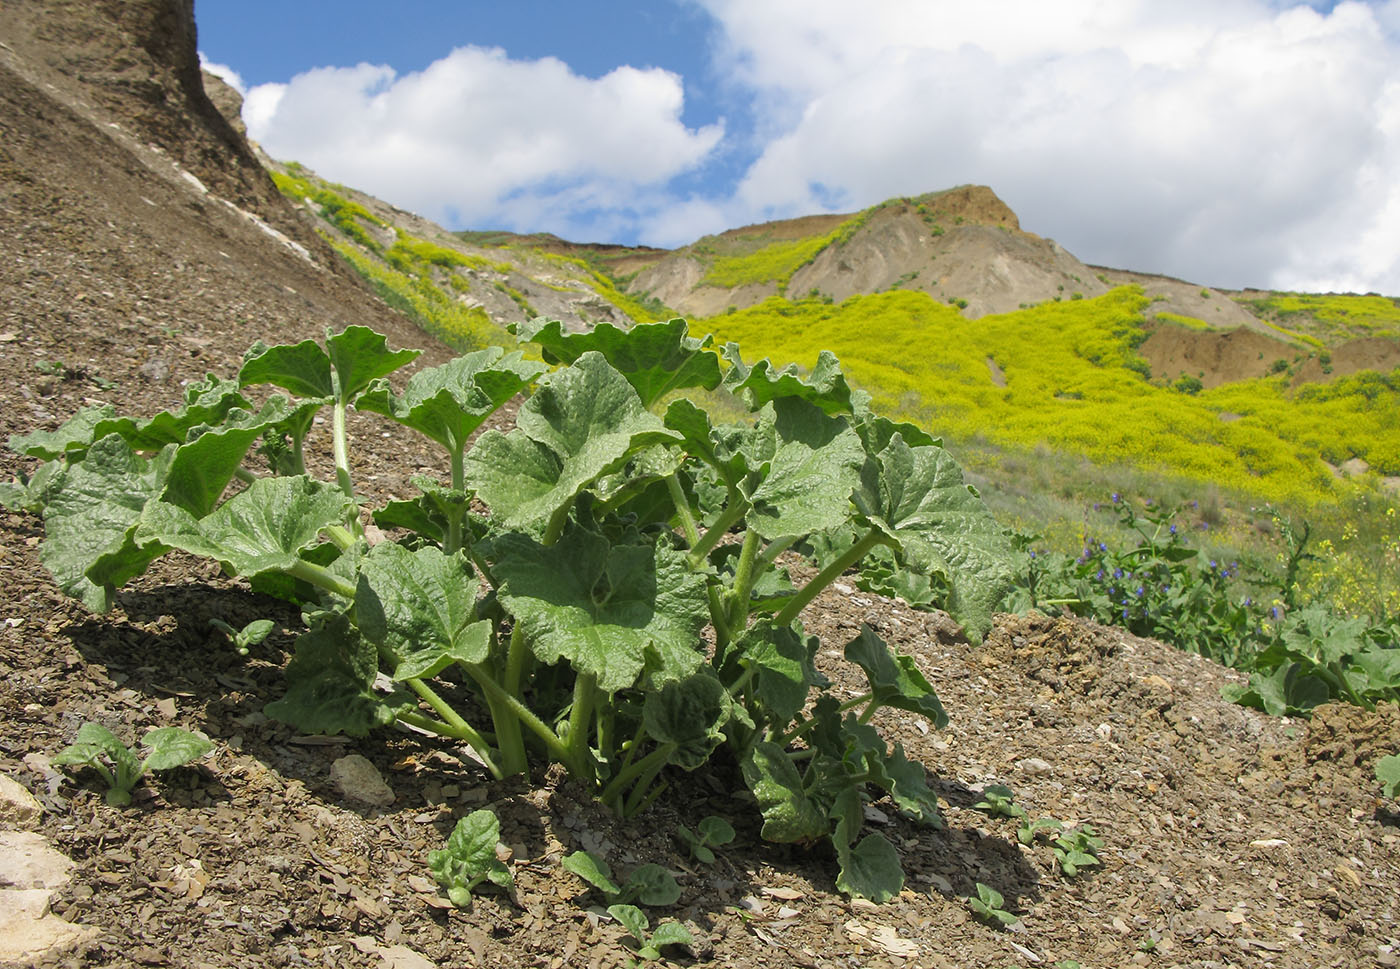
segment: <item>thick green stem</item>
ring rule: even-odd
[[[463,519],[466,512],[465,508],[454,508],[455,514],[448,515],[448,527],[443,549],[446,554],[453,555],[463,547]],[[455,441],[451,454],[451,487],[458,491],[464,490],[464,444],[458,446]]]
[[[245,484],[251,484],[259,479],[259,475],[241,466],[235,469],[234,475],[237,479]]]
[[[465,732],[447,723],[413,712],[403,712],[397,718],[403,723],[437,735],[467,742],[495,779],[503,779],[504,775],[493,759],[493,751],[478,732],[468,727],[469,732]]]
[[[667,486],[678,515],[687,543],[693,548],[699,544],[701,539],[697,524],[677,473],[673,473],[666,478]]]
[[[770,543],[764,550],[758,561],[760,571],[772,566],[776,559],[780,555],[798,541],[798,537],[794,536],[788,538],[780,539]]]
[[[598,692],[596,674],[580,673],[576,678],[570,715],[567,745],[573,761],[580,764],[586,762],[589,754],[589,731]]]
[[[343,551],[353,546],[357,540],[350,530],[340,525],[330,525],[325,530],[326,535],[337,547]]]
[[[711,621],[716,633],[716,656],[721,656],[732,640],[731,633],[720,588],[716,585],[710,584],[707,589]]]
[[[790,625],[813,598],[859,561],[886,538],[878,529],[873,529],[844,553],[830,563],[799,591],[775,617],[775,623],[780,626]]]
[[[735,573],[734,582],[727,617],[731,628],[741,628],[745,626],[748,616],[751,592],[755,579],[755,562],[763,540],[753,529],[749,529],[745,535]]]
[[[651,772],[653,776],[669,760],[676,748],[675,743],[664,743],[639,760],[626,766],[606,787],[599,798],[605,803],[613,803],[630,784],[646,773]]]
[[[356,588],[339,576],[320,566],[299,558],[286,570],[288,574],[305,581],[319,588],[346,599],[354,599]]]
[[[512,722],[505,715],[510,714],[516,724],[515,734],[518,738],[521,723],[538,737],[547,749],[551,758],[563,764],[575,778],[585,783],[589,780],[585,765],[573,762],[568,748],[550,728],[516,696],[507,693],[484,666],[473,665],[466,667],[483,691],[490,706],[497,729],[498,746],[501,751],[502,769],[508,773],[521,773],[525,767],[523,744],[519,744],[519,769],[512,769],[515,758],[507,758],[507,746],[510,742],[503,732]]]
[[[519,695],[526,662],[528,658],[528,649],[521,625],[517,622],[513,628],[509,642],[505,672],[502,684],[505,691],[513,695]]]
[[[690,557],[694,568],[704,564],[709,553],[738,521],[742,520],[749,507],[748,503],[735,489],[731,489],[727,501],[727,506],[716,521],[699,540],[693,545]]]

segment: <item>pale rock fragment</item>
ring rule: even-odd
[[[0,831],[0,887],[22,889],[40,889],[55,890],[67,885],[74,865],[70,859],[50,846],[46,838],[35,833],[12,831]]]
[[[0,825],[26,827],[37,823],[43,812],[41,804],[27,789],[7,775],[0,773]]]
[[[376,807],[386,807],[394,802],[395,796],[374,765],[360,754],[351,754],[335,760],[330,771],[331,780],[342,795],[348,799]]]

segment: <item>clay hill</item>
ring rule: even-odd
[[[1308,721],[1283,721],[1222,701],[1219,688],[1241,677],[1187,653],[1077,619],[1005,616],[976,648],[944,617],[836,583],[803,613],[807,630],[837,644],[868,623],[930,678],[952,718],[947,730],[881,711],[880,728],[928,773],[947,826],[917,828],[887,802],[869,804],[864,823],[885,833],[909,875],[904,891],[880,907],[841,894],[831,852],[763,841],[753,799],[733,773],[676,773],[666,794],[632,821],[613,817],[556,770],[496,782],[454,744],[407,733],[364,739],[301,735],[263,713],[281,695],[301,613],[223,574],[216,563],[172,554],[120,591],[102,616],[62,594],[38,558],[45,525],[34,513],[0,508],[0,964],[30,967],[337,967],[360,968],[630,966],[636,944],[560,858],[583,847],[605,856],[619,875],[655,863],[674,873],[683,894],[647,917],[685,924],[695,943],[668,951],[670,964],[736,967],[1189,966],[1392,967],[1400,957],[1400,843],[1394,802],[1379,798],[1371,765],[1400,748],[1398,712],[1325,705]],[[574,325],[689,305],[724,308],[776,291],[830,295],[911,284],[982,313],[1076,291],[1088,296],[1126,277],[1089,266],[1023,230],[989,190],[971,188],[895,202],[864,213],[742,229],[669,253],[439,229],[367,198],[350,210],[331,189],[275,165],[290,196],[211,98],[199,73],[192,0],[7,0],[0,8],[0,440],[53,427],[97,401],[140,415],[171,407],[208,371],[231,375],[250,343],[299,341],[351,323],[372,326],[436,364],[451,353],[421,329],[409,291],[492,327],[531,308],[567,310]],[[159,772],[126,808],[107,806],[93,774],[55,769],[51,760],[91,721],[132,744],[157,725],[201,730],[215,747],[199,765]],[[499,858],[514,872],[514,892],[478,891],[471,908],[453,908],[426,867],[459,818],[484,807],[501,819]],[[1021,846],[1014,821],[976,808],[990,784],[1008,784],[1031,813],[1092,826],[1103,839],[1099,864],[1068,877],[1045,844]],[[412,475],[432,471],[425,447],[353,417],[357,483],[370,495],[408,494]],[[1193,318],[1238,304],[1175,281],[1133,277]],[[737,836],[702,864],[675,837],[715,814],[732,820]],[[271,618],[276,630],[244,657],[213,631],[213,619],[236,627]],[[979,885],[997,888],[1016,926],[1004,929],[974,916]],[[851,696],[865,687],[834,651],[815,660]],[[5,451],[0,476],[8,480],[33,464]],[[347,761],[371,784],[349,784]]]

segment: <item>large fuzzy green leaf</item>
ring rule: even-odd
[[[826,416],[818,407],[798,398],[784,397],[765,405],[751,434],[747,435],[742,448],[752,473],[743,488],[752,506],[746,517],[747,524],[767,540],[798,538],[844,524],[851,515],[850,497],[860,480],[860,469],[865,459],[860,439],[844,418]]]
[[[891,652],[887,644],[866,624],[862,623],[861,632],[847,644],[844,651],[845,658],[861,667],[867,677],[874,701],[881,706],[888,706],[920,714],[930,719],[939,730],[947,726],[948,717],[932,686],[908,655]]]
[[[894,749],[884,757],[869,759],[874,782],[886,790],[901,812],[927,826],[942,827],[943,821],[936,794],[928,785],[925,768],[921,763],[906,758],[902,744],[896,743]]]
[[[358,625],[367,638],[388,650],[398,661],[393,675],[395,680],[432,676],[453,663],[473,664],[485,661],[489,648],[491,623],[476,620],[475,601],[478,584],[464,555],[447,555],[430,545],[413,551],[392,543],[383,543],[372,549],[362,562],[355,602]]]
[[[817,643],[816,637],[805,637],[791,626],[778,626],[767,619],[761,619],[746,629],[732,649],[742,666],[755,668],[755,685],[753,691],[758,707],[766,714],[770,723],[781,728],[798,715],[806,704],[811,687],[826,682],[813,664]]]
[[[197,518],[207,515],[214,507],[239,468],[253,443],[268,430],[301,419],[321,406],[317,400],[294,404],[281,394],[270,398],[256,413],[234,408],[218,426],[194,428],[190,433],[194,438],[176,451],[160,500],[179,506]]]
[[[169,444],[183,443],[191,429],[221,421],[232,409],[252,406],[241,394],[239,383],[219,378],[211,374],[204,380],[191,384],[184,390],[184,406],[162,412],[149,419],[141,419],[119,416],[110,404],[82,409],[55,431],[36,431],[27,435],[11,437],[9,445],[13,451],[47,460],[59,457],[76,458],[81,456],[93,442],[111,434],[118,434],[136,451],[150,452],[157,451]]]
[[[852,392],[846,381],[838,360],[830,351],[821,351],[816,365],[805,379],[798,365],[792,364],[780,370],[774,369],[769,359],[764,358],[750,367],[742,362],[737,344],[728,343],[721,352],[731,366],[724,379],[725,388],[747,400],[751,408],[757,410],[770,401],[787,397],[803,399],[815,405],[828,414],[847,414],[853,411]]]
[[[869,834],[853,845],[849,844],[841,829],[847,823],[843,818],[833,839],[836,846],[840,870],[836,883],[839,890],[850,895],[866,899],[877,904],[882,904],[900,893],[904,884],[904,875],[897,851],[885,837],[877,833]]]
[[[111,434],[93,444],[83,461],[56,475],[44,512],[46,535],[40,558],[66,593],[78,598],[95,611],[105,611],[111,606],[109,588],[141,573],[152,559],[166,551],[149,540],[137,542],[132,535],[144,509],[163,489],[175,450],[173,446],[149,460],[137,454],[119,435]],[[89,570],[102,562],[97,579],[89,578]]]
[[[378,381],[356,401],[357,409],[379,413],[418,431],[451,451],[459,449],[487,417],[522,390],[544,370],[541,365],[525,360],[519,352],[507,355],[497,346],[460,356],[441,366],[419,371],[410,378],[401,396],[393,394],[386,382]]]
[[[830,829],[827,812],[821,803],[809,797],[802,784],[802,778],[788,755],[778,745],[761,740],[748,753],[741,765],[746,784],[754,795],[764,819],[761,834],[767,840],[782,843],[810,841],[826,835]]]
[[[329,398],[334,395],[330,358],[314,340],[308,339],[296,344],[269,346],[260,342],[249,349],[239,373],[239,383],[244,386],[268,383],[282,388],[298,396],[310,398]]]
[[[677,745],[669,761],[686,770],[694,770],[706,762],[713,751],[724,739],[722,728],[729,721],[732,704],[726,691],[706,666],[698,672],[680,680],[670,680],[661,689],[648,692],[644,701],[643,716],[648,734],[657,742]]]
[[[384,336],[364,326],[350,326],[338,334],[327,333],[326,346],[328,355],[337,375],[342,401],[351,401],[377,379],[385,376],[417,358],[422,351],[409,349],[390,351]]]
[[[335,396],[337,377],[340,400],[348,402],[378,378],[383,377],[416,358],[420,352],[415,350],[388,351],[385,337],[364,326],[350,326],[340,334],[328,335],[324,351],[314,340],[306,340],[294,345],[267,346],[259,343],[248,352],[239,374],[239,383],[244,386],[269,382],[301,397],[323,398]]]
[[[709,620],[704,578],[688,568],[685,556],[664,543],[611,546],[604,537],[574,526],[550,547],[519,533],[506,534],[493,544],[500,600],[519,622],[534,654],[547,665],[566,657],[577,671],[596,675],[599,688],[609,693],[631,686],[647,663],[648,654],[654,655],[658,680],[681,678],[693,673],[702,661],[700,633]]]
[[[637,325],[625,330],[604,321],[585,332],[565,333],[560,322],[541,318],[511,327],[519,338],[538,344],[546,361],[572,363],[587,351],[599,351],[615,369],[622,373],[637,392],[645,407],[649,407],[670,391],[697,386],[709,390],[718,386],[722,378],[718,357],[711,349],[713,337],[708,335],[702,339],[689,338],[686,321],[682,319]]]
[[[287,691],[284,697],[265,706],[266,714],[308,734],[346,734],[363,737],[373,729],[392,723],[400,711],[411,708],[413,699],[406,693],[380,694],[373,687],[379,669],[377,650],[341,615],[326,623],[304,634],[297,640],[296,651],[286,670]]]
[[[970,638],[978,642],[991,625],[991,616],[1013,585],[1015,554],[1006,535],[976,493],[964,480],[959,466],[943,448],[930,445],[910,448],[896,432],[884,449],[867,459],[853,500],[866,521],[898,543],[905,564],[918,573],[943,575],[951,590],[946,608],[965,628]]]
[[[12,451],[44,460],[51,460],[68,455],[81,454],[96,440],[112,431],[99,429],[110,425],[116,418],[116,411],[112,405],[101,405],[82,409],[53,431],[36,430],[26,435],[12,435],[7,444]]]
[[[508,528],[528,529],[542,534],[558,528],[577,495],[603,475],[619,470],[631,455],[653,444],[678,442],[679,435],[665,428],[660,420],[647,412],[630,384],[595,351],[583,354],[573,365],[543,377],[535,394],[520,408],[516,430],[507,435],[488,429],[466,457],[467,482]]]
[[[186,510],[163,501],[149,503],[135,536],[139,541],[159,543],[218,560],[236,575],[253,575],[266,571],[285,571],[293,567],[302,551],[315,544],[324,528],[343,521],[353,505],[342,493],[303,476],[260,479],[200,520]]]

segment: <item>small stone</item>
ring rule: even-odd
[[[1053,773],[1054,767],[1048,762],[1040,758],[1026,758],[1015,762],[1015,766],[1025,773],[1033,775],[1043,775]]]
[[[343,796],[351,800],[377,807],[386,807],[394,802],[395,796],[373,764],[361,755],[351,754],[334,761],[330,771],[331,780]]]
[[[0,824],[11,826],[28,826],[37,823],[43,812],[42,806],[34,796],[24,787],[5,774],[0,773]]]

